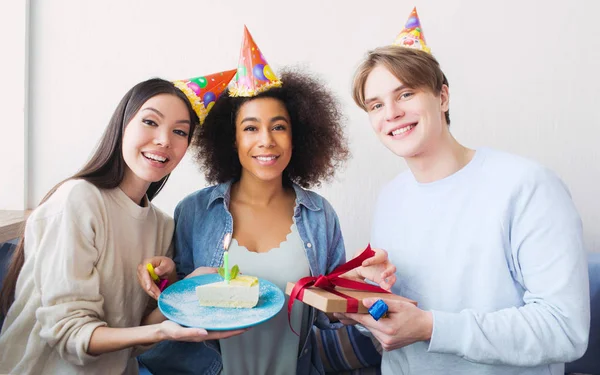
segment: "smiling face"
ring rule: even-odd
[[[242,168],[242,178],[252,177],[262,181],[281,181],[283,172],[291,160],[292,152],[292,133],[290,117],[284,103],[274,98],[257,98],[243,104],[238,111],[235,121],[235,138],[237,152]]]
[[[126,126],[124,132],[122,146],[123,157],[127,166],[123,183],[130,189],[145,192],[150,183],[158,181],[171,172],[178,164],[185,154],[188,144],[188,135],[190,131],[190,117],[189,112],[184,102],[176,96],[168,94],[160,94],[151,98],[144,103],[136,114]]]
[[[405,85],[385,67],[378,65],[372,69],[367,78],[364,87],[365,106],[372,126],[382,143],[396,155],[407,158],[415,157],[435,149],[437,142],[443,139],[444,132],[448,132],[447,125],[445,119],[445,113],[448,109],[449,96],[447,86],[443,86],[441,92],[436,96],[430,90],[410,88]]]

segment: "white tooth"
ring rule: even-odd
[[[144,154],[149,158],[153,160],[161,162],[165,162],[166,160],[166,158],[161,156],[149,153]]]
[[[416,125],[411,125],[398,129],[394,130],[392,133],[392,135],[396,135],[404,133],[412,129]]]

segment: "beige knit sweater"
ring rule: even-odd
[[[140,207],[118,188],[109,190],[99,189],[82,179],[64,183],[48,201],[35,210],[26,223],[25,236],[25,262],[17,283],[15,301],[6,317],[0,336],[0,374],[137,374],[138,368],[131,349],[94,356],[86,354],[93,330],[99,326],[120,327],[131,327],[140,325],[149,298],[138,284],[136,273],[137,266],[146,258],[167,253],[174,228],[173,220],[145,200],[145,207]]]

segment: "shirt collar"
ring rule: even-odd
[[[225,204],[229,206],[231,187],[234,180],[231,180],[224,183],[217,185],[210,195],[208,203],[207,208],[211,206],[218,198],[224,200]],[[302,205],[308,209],[312,211],[317,211],[321,208],[315,203],[314,199],[310,196],[308,192],[298,185],[294,183],[292,183],[296,196],[296,201],[298,205]]]

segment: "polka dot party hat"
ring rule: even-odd
[[[279,79],[273,72],[270,66],[254,41],[247,28],[244,25],[244,38],[240,53],[239,63],[238,64],[237,73],[229,90],[230,96],[247,97],[251,97],[274,87],[281,87],[282,82]]]
[[[194,110],[198,116],[201,124],[203,123],[205,118],[217,99],[227,87],[227,86],[237,71],[235,69],[226,71],[184,80],[177,80],[172,83],[183,92],[189,100]]]
[[[431,49],[427,46],[417,11],[415,6],[412,11],[402,31],[398,35],[392,44],[403,47],[417,49],[431,54]]]

